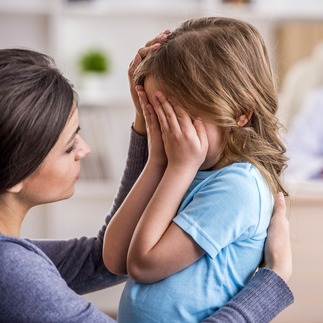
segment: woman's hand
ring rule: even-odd
[[[158,91],[155,95],[153,104],[160,124],[165,150],[168,161],[168,166],[173,168],[177,171],[188,170],[192,170],[194,175],[205,160],[209,145],[204,123],[200,120],[196,120],[192,121],[190,117],[180,106],[176,105],[172,106],[163,94],[164,93]]]
[[[273,270],[274,271],[287,282],[290,278],[292,273],[292,254],[290,240],[289,228],[289,224],[288,220],[286,216],[286,205],[284,196],[281,192],[276,195],[274,212],[268,229],[268,233],[265,245],[265,253],[264,266]]]
[[[135,106],[136,112],[135,120],[133,127],[136,132],[142,135],[146,135],[147,131],[146,130],[145,122],[141,106],[140,105],[138,97],[133,80],[134,71],[145,57],[151,52],[156,50],[160,47],[160,43],[165,40],[166,40],[168,36],[171,32],[168,30],[166,30],[153,39],[146,43],[145,47],[139,49],[135,57],[132,61],[129,66],[128,73],[128,77],[130,88],[131,95]]]
[[[148,141],[149,153],[148,162],[156,166],[166,168],[167,162],[167,158],[165,152],[161,131],[157,116],[152,106],[149,102],[146,94],[144,90],[143,86],[137,84],[136,89],[139,99],[140,104],[142,108],[144,117],[145,119],[146,127],[148,135]]]

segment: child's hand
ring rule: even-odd
[[[154,102],[153,104],[160,124],[164,145],[169,167],[174,167],[178,171],[191,169],[195,173],[200,167],[205,160],[209,145],[205,129],[204,124],[201,120],[196,120],[192,121],[189,115],[179,106],[172,106],[165,96],[161,92],[157,92],[154,98]]]
[[[139,49],[135,57],[132,61],[129,66],[128,73],[128,77],[132,99],[134,103],[136,111],[136,115],[134,123],[134,130],[140,134],[144,135],[147,133],[144,119],[143,114],[133,80],[134,71],[145,57],[151,52],[156,50],[160,47],[160,43],[166,39],[170,33],[170,31],[166,30],[153,39],[147,42],[145,47]]]
[[[153,108],[149,102],[143,87],[137,84],[136,89],[139,99],[140,104],[143,111],[143,114],[145,119],[148,136],[148,141],[149,153],[148,162],[152,163],[157,166],[166,167],[167,163],[167,159],[164,148],[164,144],[162,138],[161,131],[157,116]]]

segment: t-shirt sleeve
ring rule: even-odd
[[[107,316],[93,305],[71,290],[60,276],[57,270],[49,260],[41,256],[34,251],[15,243],[2,243],[1,248],[5,248],[6,260],[1,262],[1,268],[0,289],[2,294],[0,304],[0,317],[7,322],[40,322],[44,323],[49,322],[53,322],[57,323],[62,322],[78,323],[85,322],[107,322],[111,323],[115,321]]]
[[[226,171],[225,169],[214,177],[211,177],[185,200],[173,221],[192,237],[206,252],[213,259],[220,251],[224,247],[235,241],[250,238],[255,234],[259,222],[260,212],[260,196],[257,182],[254,176],[251,175],[247,169],[241,169],[237,168]]]

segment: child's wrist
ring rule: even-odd
[[[185,167],[182,165],[180,165],[168,163],[166,171],[173,176],[179,178],[191,179],[193,180],[197,172],[197,169],[193,167]]]
[[[149,157],[147,163],[147,164],[150,167],[162,170],[164,172],[167,167],[167,159],[161,159]]]

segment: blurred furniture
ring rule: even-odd
[[[321,31],[318,38],[313,37],[308,48],[305,41],[305,47],[307,53],[310,49],[310,53],[300,59],[295,61],[291,58],[290,68],[285,70],[286,74],[282,80],[282,84],[280,90],[280,99],[281,117],[283,122],[286,127],[290,125],[293,119],[301,109],[308,94],[314,89],[323,85],[323,22],[318,30],[317,24],[312,31],[319,30]],[[298,25],[297,30],[303,30],[303,33],[299,33],[299,38],[290,38],[294,34],[290,34],[284,29],[285,38],[289,38],[289,42],[293,41],[295,44],[295,48],[291,43],[286,53],[280,53],[285,56],[284,60],[288,62],[288,51],[293,52],[292,56],[296,57],[301,43],[300,39],[306,38],[307,34],[311,39],[311,30],[307,26],[303,29]],[[281,52],[288,46],[281,38],[279,41],[286,45],[281,46]]]

